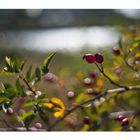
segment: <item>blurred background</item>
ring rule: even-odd
[[[57,53],[55,58],[51,65],[50,72],[56,75],[59,80],[59,86],[51,83],[50,82],[46,83],[44,81],[40,83],[39,90],[45,92],[48,96],[55,96],[60,98],[64,101],[67,106],[71,104],[71,101],[68,101],[67,96],[67,92],[73,90],[77,95],[85,90],[82,84],[82,80],[87,77],[88,73],[94,69],[81,60],[84,54],[89,52],[93,53],[98,52],[103,52],[106,58],[105,65],[111,66],[112,62],[110,60],[112,56],[110,48],[117,45],[120,38],[122,30],[129,28],[133,28],[135,26],[139,26],[140,10],[136,9],[121,9],[109,10],[105,9],[95,10],[97,9],[89,10],[72,9],[67,10],[63,9],[64,10],[48,9],[47,10],[41,9],[24,9],[20,10],[16,9],[1,9],[0,12],[0,69],[4,68],[3,67],[3,63],[5,56],[17,56],[26,60],[27,63],[24,70],[26,72],[30,64],[33,64],[33,69],[37,66],[42,64],[43,60],[47,55],[50,52],[56,51]],[[1,76],[0,78],[0,82],[9,82],[9,79],[14,85],[14,80],[13,76],[9,77]],[[103,130],[110,129],[111,125],[101,129]],[[103,87],[103,82],[101,81],[98,83]],[[137,104],[134,104],[134,107],[137,107]],[[117,128],[112,128],[114,130]],[[13,124],[15,123],[13,120]]]
[[[47,10],[40,9],[14,10],[10,10],[0,10],[0,49],[4,50],[9,49],[7,50],[11,51],[15,48],[20,51],[21,49],[23,50],[41,52],[54,51],[58,50],[63,51],[68,51],[72,52],[80,50],[87,47],[94,48],[110,46],[114,45],[117,42],[120,35],[119,29],[128,26],[137,25],[139,20],[140,14],[140,10],[133,10],[129,9],[121,10],[103,10],[105,9],[99,10],[55,10],[51,9]]]

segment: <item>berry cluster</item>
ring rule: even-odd
[[[86,53],[83,57],[83,59],[84,59],[89,63],[91,64],[92,63],[96,62],[100,64],[103,63],[104,59],[102,55],[103,54],[97,53],[94,55],[93,55],[89,53],[87,55]]]

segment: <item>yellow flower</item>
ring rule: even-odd
[[[42,104],[44,105],[42,106],[49,108],[50,110],[53,106],[53,104],[48,102],[46,102]]]
[[[47,108],[49,109],[53,109],[54,113],[54,115],[56,118],[63,117],[65,111],[65,107],[63,103],[60,99],[53,97],[55,98],[53,98],[48,102],[44,102],[42,105]]]
[[[56,106],[54,109],[55,110],[54,115],[56,118],[63,117],[65,111],[65,107],[63,103],[60,99],[56,98],[52,98],[51,102]]]

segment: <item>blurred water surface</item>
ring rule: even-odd
[[[97,48],[98,47],[103,47],[115,45],[118,41],[120,36],[120,31],[119,33],[118,27],[104,26],[95,26],[91,27],[81,27],[61,28],[55,29],[35,30],[18,30],[14,31],[14,30],[2,32],[0,34],[0,44],[2,47],[6,47],[10,48],[19,47],[25,48],[31,50],[42,51],[40,52],[49,51],[57,51],[55,50],[64,51],[78,51],[86,46],[91,47]]]

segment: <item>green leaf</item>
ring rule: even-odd
[[[20,91],[22,87],[21,86],[19,79],[17,79],[16,82],[16,86],[17,90],[19,90]]]
[[[5,59],[6,64],[10,66],[11,64],[11,58],[10,58],[6,56]]]
[[[17,94],[21,96],[25,96],[26,95],[24,91],[24,86],[22,85],[21,84],[19,79],[17,79],[16,82],[16,86]]]
[[[25,63],[25,61],[19,60],[21,59],[14,57],[16,58],[13,58],[5,57],[5,61],[6,67],[4,69],[5,72],[18,73],[21,71],[22,71],[23,67]]]
[[[1,73],[0,71],[0,76],[6,76],[15,75],[15,73],[3,71]]]
[[[48,125],[49,121],[49,119],[47,115],[43,112],[44,113],[39,113],[39,116],[44,123]]]
[[[14,87],[11,85],[12,84],[6,83],[4,84],[3,82],[2,87],[5,89],[10,89]]]
[[[36,68],[35,73],[37,80],[35,81],[40,81],[41,79],[41,72],[40,68]]]
[[[8,97],[6,98],[13,99],[16,95],[17,97],[17,89],[10,84],[8,83],[4,84],[2,84],[2,88],[3,88],[1,96],[4,97]]]
[[[32,66],[31,64],[28,70],[26,76],[26,78],[30,83],[32,79],[32,73],[31,75],[32,70]]]
[[[42,94],[39,96],[38,97],[36,100],[38,104],[44,102],[42,101],[46,101],[47,100],[46,95],[47,94]]]
[[[32,100],[28,100],[23,104],[23,108],[24,107],[34,106],[35,102]]]
[[[0,104],[2,104],[11,100],[7,99],[9,98],[4,97],[0,97]]]
[[[50,63],[54,56],[55,56],[56,52],[49,54],[49,56],[45,59],[43,63],[42,70],[44,74],[48,73],[49,69],[50,68],[48,68]]]
[[[23,113],[23,117],[22,115],[19,119],[24,122],[26,128],[28,128],[31,123],[35,118],[36,116],[33,110],[29,111],[24,114]]]

